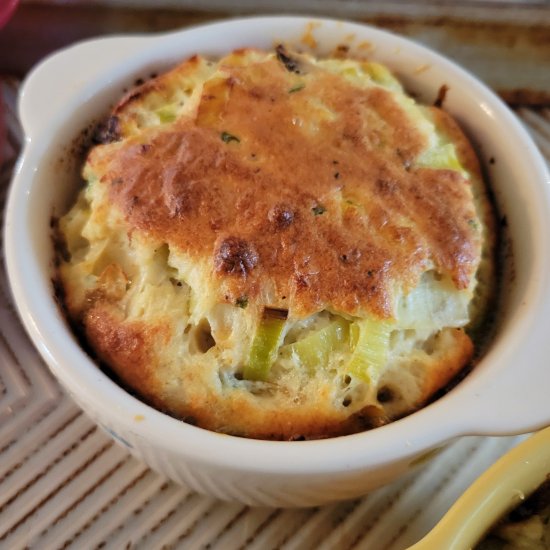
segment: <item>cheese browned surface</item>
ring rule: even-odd
[[[131,92],[119,103],[102,134],[106,143],[91,150],[83,173],[89,184],[60,225],[71,258],[59,269],[70,316],[80,325],[94,352],[127,384],[155,406],[209,429],[262,438],[326,437],[356,431],[387,422],[422,405],[469,362],[474,346],[462,327],[479,321],[492,286],[494,234],[490,209],[475,155],[458,126],[442,110],[416,106],[386,69],[374,63],[345,60],[318,60],[280,50],[274,53],[242,49],[214,63],[198,56]],[[284,313],[268,328],[275,311]]]

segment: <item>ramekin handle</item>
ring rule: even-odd
[[[533,323],[518,337],[522,340],[521,345],[512,346],[516,350],[512,355],[502,356],[502,360],[513,363],[514,367],[492,372],[471,373],[470,376],[477,378],[477,383],[465,387],[464,394],[455,396],[464,400],[463,411],[466,418],[464,432],[479,435],[510,435],[531,432],[550,425],[550,305],[547,297],[542,305],[544,312],[537,318],[546,320],[545,323]]]
[[[137,36],[117,37],[95,39],[79,43],[51,55],[41,62],[25,79],[19,96],[19,115],[27,140],[32,140],[42,129],[51,128],[59,114],[66,113],[74,98],[82,98],[91,99],[97,91],[93,83],[97,80],[100,73],[110,75],[113,69],[130,56],[136,56],[136,42],[142,42],[146,45],[149,37]],[[139,58],[139,48],[137,52]]]

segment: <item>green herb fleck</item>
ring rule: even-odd
[[[313,214],[317,216],[320,215],[321,215],[326,212],[326,208],[325,207],[321,205],[318,205],[312,208],[312,210]]]
[[[244,295],[237,298],[236,302],[236,306],[240,307],[241,309],[245,309],[248,305],[248,296]]]
[[[237,137],[225,131],[221,133],[221,138],[223,142],[228,143],[232,141],[234,141],[238,143],[240,142],[240,139]]]
[[[157,113],[159,120],[162,124],[168,124],[175,121],[176,119],[176,115],[174,112],[167,110],[159,110]]]
[[[302,84],[298,84],[289,89],[288,93],[290,94],[293,93],[297,92],[305,88],[305,84],[301,83]]]
[[[471,227],[476,230],[478,229],[478,224],[476,220],[474,219],[468,219],[468,222],[467,222],[470,226]]]

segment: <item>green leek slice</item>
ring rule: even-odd
[[[436,169],[447,169],[457,171],[466,176],[468,175],[461,164],[456,154],[455,146],[451,143],[448,143],[425,151],[417,160],[418,166]]]
[[[279,310],[271,310],[266,308],[253,340],[247,365],[243,368],[243,376],[245,380],[264,381],[267,379],[272,365],[277,357],[278,352],[281,342],[286,321],[286,316],[274,315],[271,312]]]
[[[376,384],[388,360],[389,350],[390,335],[393,328],[393,323],[389,321],[381,321],[368,318],[353,323],[350,328],[350,338],[353,350],[351,359],[347,367],[350,373],[368,383]]]
[[[167,124],[175,121],[177,117],[176,109],[174,105],[169,105],[162,107],[155,112],[159,118],[160,123]]]
[[[297,358],[302,367],[311,370],[328,366],[329,354],[349,340],[349,323],[343,319],[338,319],[325,327],[310,334],[304,338],[290,345],[285,347],[289,348],[292,355]]]
[[[402,87],[398,81],[385,66],[375,62],[369,62],[361,64],[361,66],[374,82],[378,84],[396,91],[401,91]]]

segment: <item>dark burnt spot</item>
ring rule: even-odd
[[[354,248],[344,253],[339,256],[340,261],[345,264],[355,264],[360,260],[361,256],[361,252],[358,248]]]
[[[236,299],[235,304],[238,307],[245,310],[248,305],[249,300],[247,295],[242,295]]]
[[[380,388],[377,394],[377,400],[381,403],[386,403],[390,402],[395,398],[394,393],[390,387],[386,386],[382,386],[384,387]]]
[[[191,416],[186,416],[182,418],[183,422],[193,426],[198,426],[198,421],[195,417]]]
[[[144,84],[145,80],[142,78],[137,78],[134,83],[134,86],[140,86]]]
[[[97,127],[97,123],[93,122],[84,127],[81,131],[71,142],[67,151],[65,150],[62,156],[57,161],[60,166],[65,165],[65,166],[70,165],[74,162],[81,163],[84,159],[93,143],[95,134]]]
[[[269,221],[274,225],[276,229],[281,230],[285,229],[291,225],[294,221],[295,215],[292,209],[288,205],[282,204],[277,204],[269,211],[268,216]]]
[[[307,279],[304,275],[300,274],[296,274],[294,277],[295,284],[297,289],[299,290],[303,290],[309,287],[309,283]]]
[[[502,216],[500,220],[500,226],[503,228],[507,228],[508,226],[508,221],[506,216]]]
[[[388,419],[382,415],[377,407],[369,405],[356,413],[352,418],[356,422],[357,430],[355,431],[363,431],[379,427],[387,423]]]
[[[262,319],[274,319],[286,321],[288,317],[288,309],[281,308],[265,307],[262,314]]]
[[[340,44],[335,48],[334,55],[334,56],[340,58],[344,58],[348,55],[350,50],[350,46],[345,44]]]
[[[489,164],[494,165],[496,162],[495,158],[493,157],[492,156],[489,160]]]
[[[299,74],[301,73],[300,66],[298,60],[294,59],[290,57],[284,46],[280,43],[276,48],[276,52],[278,60],[283,64],[288,71],[294,73]]]
[[[216,271],[234,275],[239,275],[246,276],[257,264],[259,259],[258,254],[253,245],[242,239],[235,237],[228,237],[222,241],[215,255],[215,265]]]
[[[394,194],[398,190],[398,186],[396,182],[391,180],[379,178],[376,182],[376,187],[378,191],[381,195],[389,195]]]
[[[441,108],[443,104],[446,97],[447,92],[449,91],[449,87],[445,84],[444,84],[439,88],[437,97],[433,105],[438,108]]]
[[[315,216],[319,216],[325,213],[326,212],[326,208],[322,205],[318,204],[312,208],[312,211]]]
[[[151,145],[149,144],[141,144],[139,150],[141,154],[145,154],[151,149]]]
[[[145,91],[145,87],[143,86],[134,90],[121,101],[116,107],[115,112],[119,112],[124,107],[140,99],[144,95]]]
[[[54,244],[55,256],[54,263],[57,268],[62,261],[65,262],[70,262],[71,256],[65,238],[62,233],[59,227],[59,219],[53,216],[50,219],[50,226],[52,238],[53,246]]]
[[[135,195],[133,195],[130,200],[130,205],[129,203],[130,209],[131,209],[137,206],[140,201],[139,202],[139,197]]]
[[[53,297],[55,301],[57,306],[63,314],[63,315],[67,316],[66,301],[66,295],[65,288],[59,278],[58,274],[51,279],[51,283],[53,290]]]
[[[121,136],[120,122],[118,116],[110,116],[105,122],[98,127],[93,138],[94,143],[99,144],[106,144],[118,141],[120,142]]]
[[[223,225],[223,220],[222,220],[218,218],[211,218],[209,221],[209,227],[214,231],[218,231]]]
[[[225,143],[229,143],[233,141],[238,143],[240,142],[240,138],[228,132],[225,131],[220,134],[221,140]]]

